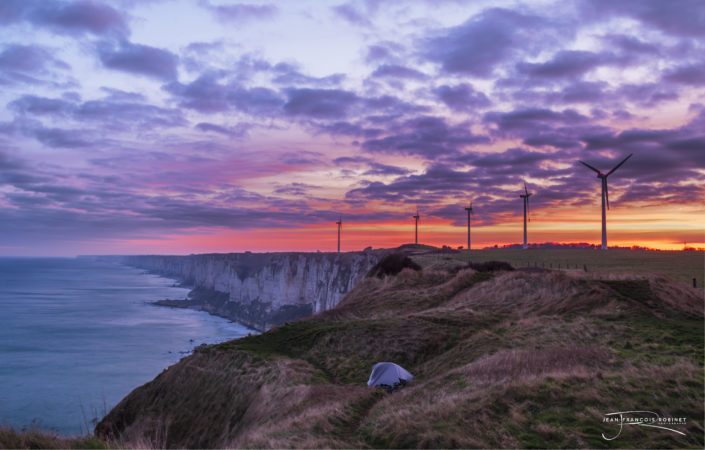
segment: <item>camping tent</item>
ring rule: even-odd
[[[414,378],[413,375],[399,365],[389,362],[381,362],[374,365],[369,379],[366,385],[375,387],[380,386],[388,386],[389,388],[393,388],[397,385],[402,385]]]

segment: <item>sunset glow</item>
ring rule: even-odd
[[[600,243],[600,180],[577,160],[582,160],[606,172],[631,152],[635,155],[609,178],[608,245],[676,250],[705,245],[705,2],[578,0],[569,2],[435,1],[382,2],[373,0],[240,2],[219,0],[165,0],[135,1],[3,0],[0,16],[0,255],[47,256],[102,254],[304,251],[336,251],[336,219],[343,218],[341,251],[388,247],[414,242],[413,215],[418,207],[420,244],[467,246],[467,203],[473,202],[472,248],[522,243],[522,182],[532,191],[528,242]]]

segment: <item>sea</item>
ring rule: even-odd
[[[157,300],[185,298],[189,290],[175,285],[175,281],[112,261],[80,258],[0,258],[0,424],[19,429],[35,429],[66,435],[76,435],[91,432],[96,422],[132,390],[150,381],[167,368],[192,352],[197,345],[218,343],[256,332],[242,325],[198,311],[155,306],[149,303]]]

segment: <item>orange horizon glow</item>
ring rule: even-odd
[[[110,253],[129,254],[143,254],[148,247],[151,253],[176,254],[205,253],[278,252],[335,252],[337,248],[337,226],[333,223],[294,228],[260,229],[239,231],[216,229],[194,229],[192,234],[174,234],[165,236],[161,239],[137,239],[113,241]],[[344,223],[341,235],[341,252],[360,251],[366,248],[393,248],[414,242],[414,221],[405,222],[393,221],[382,223]],[[631,231],[625,230],[617,223],[613,223],[611,231],[608,223],[608,245],[619,247],[642,247],[657,250],[683,250],[685,240],[666,236],[684,235],[682,230],[654,230]],[[553,243],[558,244],[589,244],[600,245],[600,229],[590,222],[586,228],[558,230],[551,224],[533,224],[529,227],[528,236],[529,244]],[[471,242],[473,250],[518,244],[522,242],[523,225],[515,223],[472,227]],[[419,221],[419,243],[439,247],[446,245],[454,248],[467,247],[467,228],[439,221]],[[705,248],[705,239],[696,237],[696,229],[685,241],[688,248]]]

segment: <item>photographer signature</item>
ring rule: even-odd
[[[619,425],[619,429],[616,435],[612,437],[608,437],[602,432],[603,439],[608,440],[613,440],[619,437],[625,425],[635,425],[643,427],[658,428],[684,435],[686,434],[675,429],[664,426],[662,425],[685,424],[685,418],[662,418],[656,412],[650,411],[640,411],[622,411],[609,413],[605,414],[605,418],[603,419],[603,423],[615,423]]]

